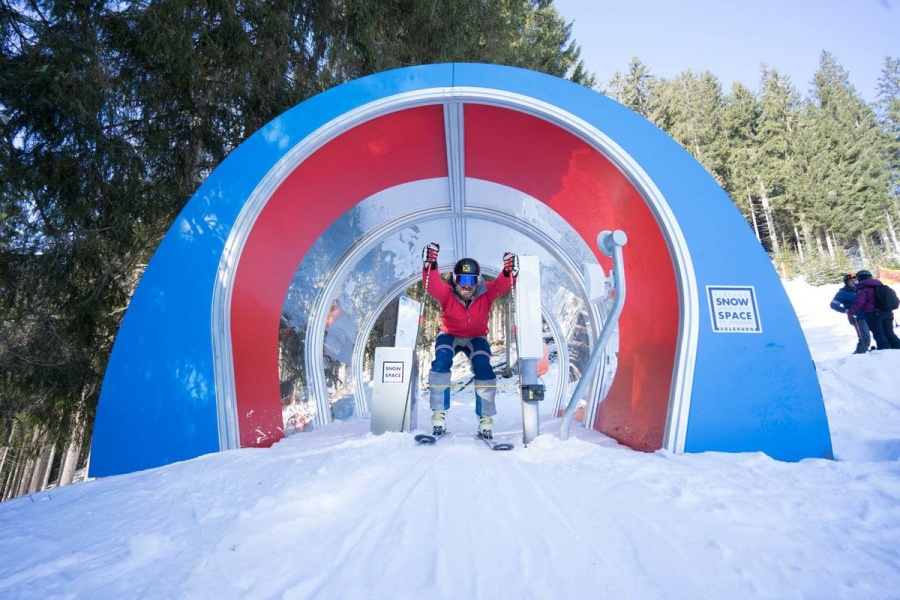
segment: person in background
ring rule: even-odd
[[[857,345],[854,354],[861,354],[866,353],[869,349],[871,338],[868,323],[864,317],[860,314],[852,315],[848,313],[848,309],[855,304],[857,293],[857,275],[854,273],[844,275],[843,280],[844,286],[838,290],[829,306],[836,311],[847,314],[848,321],[853,328],[857,336]]]
[[[893,312],[878,310],[875,305],[875,288],[885,285],[881,281],[873,277],[869,270],[859,270],[857,274],[857,294],[855,302],[848,310],[848,314],[852,316],[862,313],[869,326],[871,334],[875,341],[878,350],[887,349],[900,349],[900,340],[894,332],[893,321]]]
[[[495,300],[509,292],[518,273],[518,256],[510,252],[504,253],[502,274],[493,281],[485,281],[481,274],[478,262],[470,258],[463,258],[456,263],[449,281],[445,282],[439,275],[437,261],[439,245],[432,241],[423,250],[423,282],[427,291],[441,306],[440,333],[435,340],[434,359],[429,373],[430,405],[433,412],[431,421],[434,436],[443,435],[445,428],[445,413],[450,407],[451,366],[455,355],[462,351],[470,361],[475,378],[476,413],[479,418],[478,434],[483,438],[492,439],[493,417],[496,413],[495,397],[496,391],[496,376],[490,363],[491,351],[487,337],[490,308]]]

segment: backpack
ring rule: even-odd
[[[874,302],[876,310],[881,311],[892,311],[898,309],[900,306],[900,301],[897,294],[892,287],[885,285],[873,287],[874,293]]]

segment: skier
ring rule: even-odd
[[[869,327],[868,323],[861,313],[854,315],[847,314],[849,308],[855,304],[857,293],[857,275],[854,273],[844,275],[843,280],[844,285],[836,294],[830,304],[830,307],[834,310],[846,314],[849,322],[854,329],[857,336],[857,345],[854,354],[863,354],[868,351],[871,339]]]
[[[431,420],[434,436],[444,434],[446,413],[450,405],[451,364],[455,355],[462,351],[470,361],[475,377],[476,413],[479,418],[478,433],[484,439],[492,439],[493,419],[495,413],[496,376],[490,363],[491,351],[487,338],[489,313],[493,301],[510,291],[518,272],[518,256],[510,252],[504,253],[502,275],[489,283],[483,279],[478,262],[470,258],[463,258],[456,263],[449,281],[445,282],[439,276],[431,277],[431,272],[438,270],[437,260],[440,246],[432,241],[423,250],[423,282],[427,291],[441,306],[440,333],[435,340],[434,359],[429,373]]]
[[[890,349],[900,349],[900,339],[893,331],[894,327],[893,312],[889,310],[880,310],[875,306],[876,288],[885,285],[878,279],[874,278],[871,272],[867,270],[861,270],[856,273],[858,281],[857,288],[857,296],[855,302],[848,310],[848,314],[852,316],[861,313],[868,323],[872,337],[875,341],[877,350]]]

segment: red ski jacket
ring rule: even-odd
[[[488,333],[489,312],[494,301],[510,291],[513,279],[502,274],[488,283],[481,277],[473,299],[466,304],[455,292],[452,284],[442,280],[436,269],[433,269],[427,283],[427,291],[440,305],[442,309],[440,331],[461,338],[484,336]],[[423,284],[428,270],[423,268]]]

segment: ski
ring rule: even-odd
[[[514,449],[514,444],[506,442],[499,442],[492,439],[485,438],[476,433],[475,438],[482,441],[493,450],[498,451],[508,451]],[[414,440],[421,445],[432,445],[437,443],[441,438],[448,437],[448,433],[446,430],[442,435],[436,436],[429,434],[419,434],[415,435]]]
[[[435,436],[430,434],[417,434],[414,438],[417,443],[425,445],[435,444],[438,440],[447,436],[448,432],[445,430],[443,434],[439,436]]]
[[[497,442],[492,439],[490,439],[483,437],[479,434],[476,434],[476,437],[481,440],[486,444],[493,450],[498,451],[508,451],[514,449],[514,444],[505,442]]]

